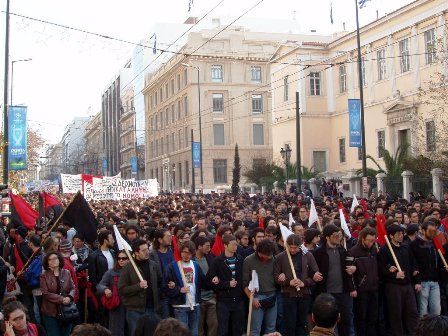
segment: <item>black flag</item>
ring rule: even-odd
[[[98,224],[94,214],[90,208],[88,203],[79,191],[75,196],[71,203],[68,205],[62,218],[62,220],[69,223],[76,229],[77,233],[82,235],[85,239],[90,244],[94,243],[97,238],[97,226]]]

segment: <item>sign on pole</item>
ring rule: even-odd
[[[352,147],[358,147],[358,148],[362,147],[361,126],[361,110],[360,99],[348,99],[349,121],[349,146]]]
[[[137,158],[136,156],[132,156],[130,159],[131,169],[131,174],[137,174]]]
[[[199,142],[193,142],[193,160],[194,168],[200,168],[200,163],[201,165],[200,159],[201,143]]]
[[[9,106],[9,117],[8,122],[9,134],[8,138],[9,146],[9,156],[8,165],[10,170],[27,170],[27,123],[26,119],[27,111],[27,106]]]

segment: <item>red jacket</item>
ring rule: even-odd
[[[64,257],[64,265],[63,269],[65,269],[69,271],[73,282],[75,287],[75,291],[74,302],[77,303],[79,299],[78,281],[75,270],[69,258],[68,257]]]

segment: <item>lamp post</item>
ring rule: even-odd
[[[29,59],[27,59],[13,60],[11,63],[11,81],[10,98],[10,104],[12,107],[13,103],[13,91],[14,85],[13,87],[14,73],[14,65],[15,63],[24,62],[28,62],[32,60],[30,57]]]
[[[285,148],[281,148],[280,153],[285,164],[285,177],[286,175],[285,184],[285,192],[286,192],[288,181],[288,166],[290,162],[291,154],[292,150],[289,144],[287,144],[286,143]]]
[[[198,109],[199,127],[199,131],[200,153],[200,174],[201,190],[203,189],[204,185],[203,163],[203,158],[202,154],[203,150],[202,133],[201,103],[200,92],[200,68],[187,63],[181,63],[182,66],[193,68],[197,70],[197,77],[198,99]]]

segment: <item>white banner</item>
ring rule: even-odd
[[[76,175],[66,174],[61,174],[61,178],[62,190],[63,193],[70,193],[68,194],[76,193],[81,190],[82,190],[82,178],[81,174]]]
[[[111,177],[97,178],[93,177],[92,184],[85,181],[83,181],[83,189],[84,197],[88,200],[116,200],[133,199],[154,197],[158,195],[158,190],[159,186],[156,179],[141,180],[137,181],[133,179],[127,180],[122,180],[119,175]],[[65,189],[70,190],[76,189],[76,191],[81,190],[81,175],[77,187],[73,186],[62,190],[66,193]],[[72,179],[73,184],[75,184],[75,179]],[[78,176],[76,175],[68,175],[71,176]]]

